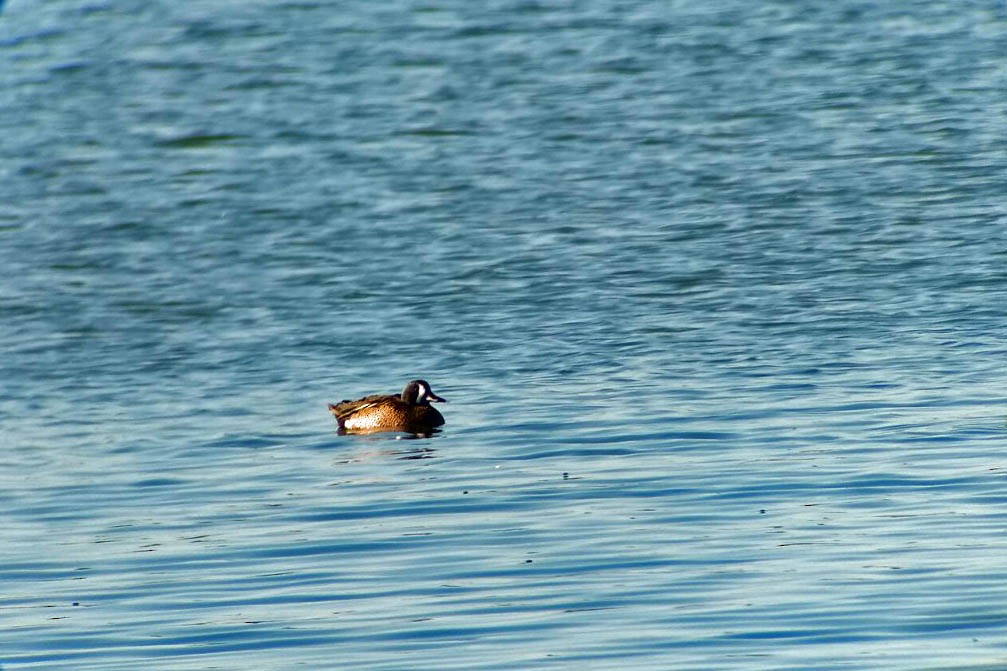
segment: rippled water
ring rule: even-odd
[[[1007,663],[1007,484],[1005,476],[1007,249],[1004,4],[995,2],[547,2],[439,3],[15,2],[0,18],[0,441],[0,663],[4,668],[87,669],[281,669],[996,669]],[[325,402],[399,387],[420,375],[449,400],[445,430],[429,441],[337,436]]]

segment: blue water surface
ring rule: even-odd
[[[1007,665],[1007,211],[1006,6],[993,0],[875,2],[687,1],[299,2],[13,0],[0,19],[0,662],[7,670],[230,669],[446,669],[989,670]],[[326,402],[399,388],[420,376],[448,399],[445,430],[430,439],[337,436]]]

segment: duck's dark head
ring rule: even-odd
[[[412,405],[429,405],[430,401],[437,402],[446,402],[446,400],[432,392],[429,383],[423,380],[412,380],[406,384],[401,395],[402,400]]]

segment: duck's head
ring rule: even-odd
[[[436,402],[446,402],[446,400],[432,392],[429,383],[423,380],[412,380],[406,384],[401,395],[402,400],[412,405],[428,405],[431,401]]]

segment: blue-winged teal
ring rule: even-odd
[[[446,401],[431,391],[430,384],[423,380],[412,380],[406,384],[400,395],[369,395],[357,400],[344,400],[336,404],[329,404],[328,409],[336,417],[340,433],[370,433],[384,431],[397,431],[420,434],[429,433],[434,428],[444,424],[444,419],[440,412],[430,405],[431,401]]]

